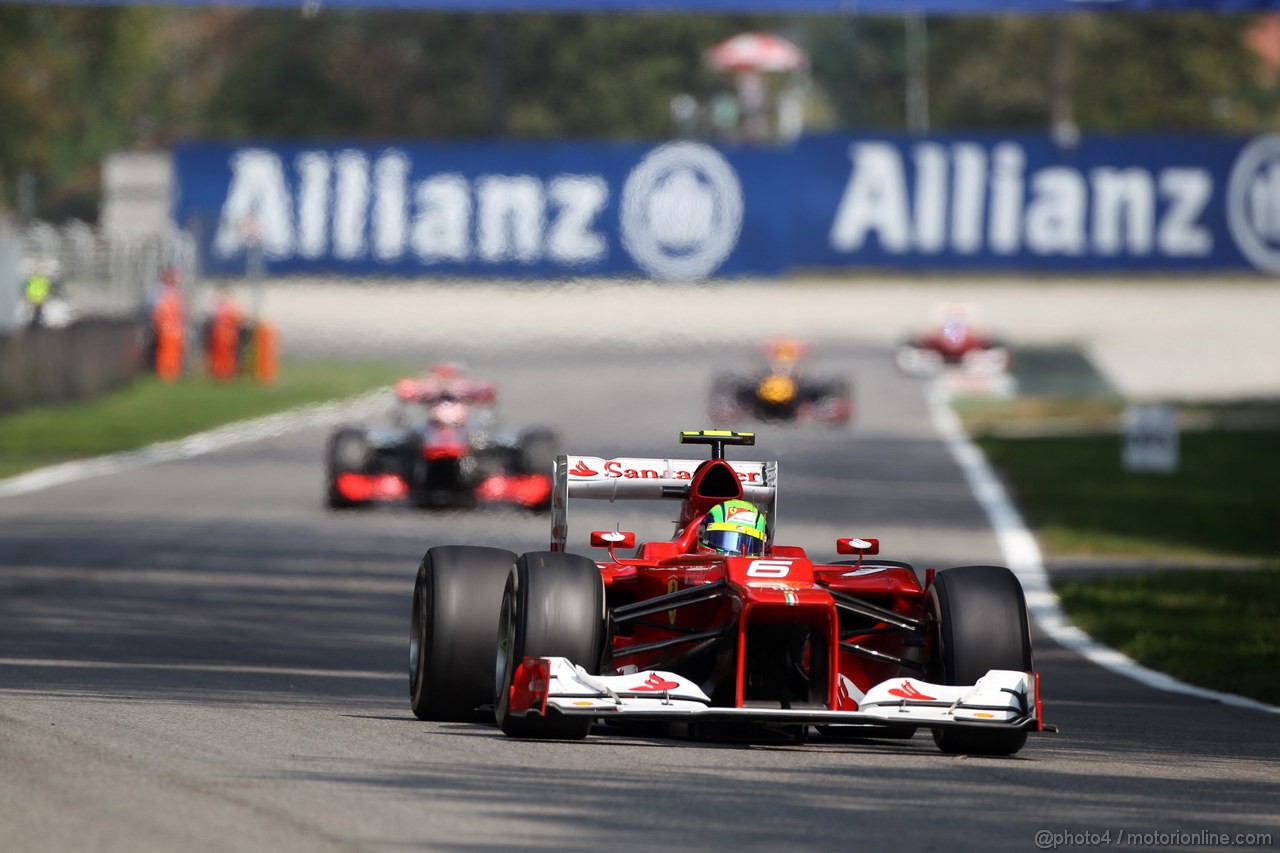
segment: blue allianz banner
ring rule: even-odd
[[[596,275],[694,279],[712,276],[775,275],[793,269],[830,268],[1095,271],[1280,270],[1280,137],[1240,138],[1160,135],[1086,138],[1065,148],[1042,136],[951,135],[923,137],[834,135],[807,138],[788,148],[716,147],[689,140],[664,144],[506,143],[379,145],[186,145],[176,152],[178,223],[199,225],[207,270],[223,274],[243,272],[248,252],[259,248],[272,273],[571,277]]]
[[[380,146],[245,145],[188,145],[175,152],[180,199],[174,217],[183,225],[200,224],[206,269],[217,274],[244,270],[247,249],[260,246],[269,269],[276,273],[315,272],[560,277],[590,275],[633,275],[672,278],[781,273],[789,261],[789,234],[775,207],[786,195],[784,162],[775,149],[721,150],[688,141],[663,145],[566,143],[385,144]]]
[[[797,148],[794,217],[798,225],[791,255],[797,264],[825,267],[858,266],[886,268],[1093,270],[1120,269],[1203,269],[1247,266],[1227,226],[1225,205],[1229,171],[1242,143],[1219,138],[1158,136],[1087,139],[1066,149],[1043,136],[956,137],[856,139],[841,137],[807,140]]]

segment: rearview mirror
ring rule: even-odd
[[[837,553],[842,554],[875,555],[879,554],[879,540],[872,538],[838,538],[836,545]]]
[[[590,535],[590,543],[592,547],[607,548],[630,548],[636,545],[636,536],[634,532],[626,531],[592,531]]]

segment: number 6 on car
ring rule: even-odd
[[[757,559],[751,563],[746,572],[746,576],[765,578],[783,578],[787,576],[793,563],[789,560]]]

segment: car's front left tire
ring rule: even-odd
[[[410,694],[412,711],[421,720],[493,722],[493,644],[506,579],[516,561],[515,553],[497,548],[449,546],[428,549],[419,567],[413,597],[410,632]]]
[[[522,555],[510,572],[502,598],[495,654],[496,719],[502,729],[508,736],[536,739],[582,739],[588,734],[592,723],[591,717],[565,716],[553,712],[544,717],[536,714],[517,716],[511,713],[512,685],[518,668],[525,657],[563,657],[597,675],[602,663],[606,638],[604,583],[596,563],[584,557],[560,552],[533,552]]]

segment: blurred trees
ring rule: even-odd
[[[143,110],[155,77],[155,10],[115,10],[1,6],[0,11],[0,178],[7,178],[8,195],[22,191],[22,174],[38,176],[50,190],[43,196],[47,204],[55,205],[96,188],[95,176],[84,168],[124,140],[136,137],[135,119]]]
[[[209,95],[205,134],[283,137],[320,135],[365,138],[464,138],[490,135],[497,127],[516,137],[661,137],[670,131],[669,102],[673,95],[707,83],[700,56],[708,46],[745,28],[768,26],[768,19],[687,16],[477,15],[329,12],[307,19],[288,12],[254,11],[223,22],[218,43],[236,46],[234,52],[204,49],[201,62],[227,64],[220,84]],[[495,101],[506,107],[495,116]]]
[[[1275,126],[1278,102],[1276,85],[1261,83],[1259,58],[1245,47],[1244,35],[1253,17],[1173,14],[1123,15],[1078,15],[1063,19],[1040,17],[931,18],[928,23],[928,83],[932,129],[1046,130],[1049,126],[1056,37],[1065,39],[1066,81],[1076,123],[1085,131],[1193,130],[1250,132]],[[902,130],[907,72],[903,21],[891,19],[846,18],[812,30],[813,76],[838,110],[840,125]]]
[[[1139,19],[1141,26],[1109,26],[1106,19],[1088,16],[1077,21],[1070,34],[1077,53],[1075,79],[1077,119],[1084,129],[1103,131],[1168,129],[1172,130],[1253,131],[1275,127],[1279,92],[1274,85],[1262,84],[1263,70],[1259,56],[1245,46],[1245,32],[1255,19],[1249,17],[1198,15],[1150,15]]]
[[[635,15],[483,15],[325,10],[313,16],[280,9],[136,7],[100,9],[43,5],[0,5],[0,202],[15,202],[23,174],[36,176],[38,213],[94,218],[98,163],[112,149],[166,146],[182,138],[458,139],[502,135],[517,137],[663,138],[672,134],[671,98],[687,92],[703,103],[733,82],[704,68],[701,55],[711,44],[748,29],[781,31],[811,52],[811,127],[903,130],[908,77],[903,20],[891,18],[787,18]],[[1168,130],[1255,131],[1275,125],[1279,100],[1275,73],[1268,79],[1243,37],[1251,16],[1163,15],[1079,15],[1066,19],[1003,17],[929,19],[927,62],[931,129],[1044,130],[1049,124],[1055,72],[1081,131]]]

